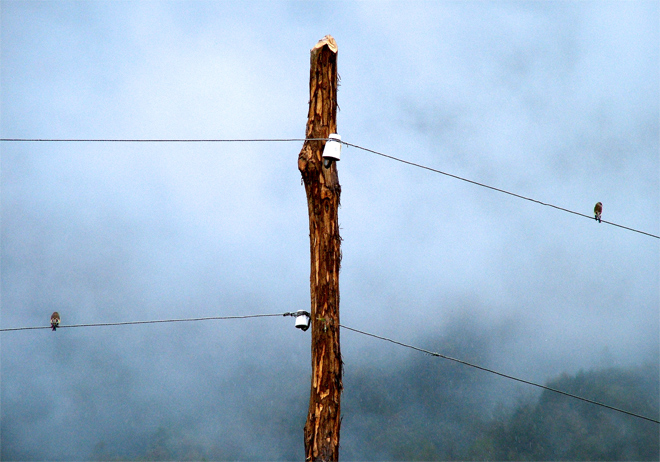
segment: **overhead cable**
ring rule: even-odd
[[[165,323],[184,322],[198,321],[218,320],[241,319],[267,317],[296,316],[297,312],[284,312],[286,313],[272,314],[236,315],[237,316],[221,316],[174,319],[158,320],[136,321],[117,322],[105,323],[76,324],[72,325],[58,325],[57,329],[65,328],[88,327],[111,326],[143,324]],[[33,327],[1,328],[0,332],[25,330],[44,329],[50,329],[52,326],[36,326]]]
[[[42,138],[2,138],[0,141],[11,142],[110,142],[129,143],[138,142],[151,143],[155,142],[170,143],[205,142],[274,142],[327,141],[329,138],[287,138],[277,139],[273,138],[259,139],[64,139]]]
[[[580,216],[594,220],[593,216],[588,215],[577,212],[558,206],[540,201],[535,199],[498,188],[436,169],[399,158],[360,146],[342,141],[343,144],[391,159],[403,163],[444,175],[479,186],[503,193],[522,199]],[[601,222],[642,234],[658,239],[660,239],[660,236],[614,223],[602,219]]]
[[[642,419],[658,424],[660,424],[659,420],[651,418],[628,411],[579,396],[553,388],[522,379],[484,367],[421,348],[417,347],[384,337],[349,327],[341,324],[340,327],[363,335],[386,341],[427,354],[449,360],[506,378],[550,391],[612,410],[623,413]]]
[[[189,142],[293,142],[318,141],[326,141],[330,138],[286,138],[278,139],[274,138],[264,139],[63,139],[41,138],[2,138],[0,141],[9,142],[146,142],[162,142],[166,143]],[[592,216],[578,212],[505,190],[426,166],[354,144],[341,140],[342,144],[362,150],[393,160],[447,176],[456,179],[532,202],[593,220]],[[607,224],[655,238],[660,240],[660,236],[605,220],[600,221]]]
[[[391,339],[363,331],[340,324],[340,327],[370,337],[389,342],[427,354],[452,361],[506,378],[550,391],[629,415],[655,423],[660,424],[660,421],[618,408],[585,398],[576,395],[519,378],[448,356]],[[218,320],[244,319],[265,317],[296,316],[300,315],[300,311],[296,312],[288,312],[273,314],[238,315],[230,316],[220,316],[189,318],[170,319],[160,320],[136,321],[117,322],[107,323],[94,323],[67,325],[60,325],[56,328],[97,327],[118,326],[144,324],[167,323],[199,321]],[[51,329],[51,326],[36,326],[32,327],[1,328],[0,332],[43,329]]]

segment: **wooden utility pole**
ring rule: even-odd
[[[304,182],[308,203],[311,261],[311,274],[310,278],[312,331],[311,342],[312,375],[309,408],[304,434],[306,461],[338,461],[340,425],[340,398],[342,390],[342,365],[339,336],[339,273],[341,257],[338,211],[341,190],[335,161],[324,167],[322,155],[326,141],[305,141],[298,159],[298,166]],[[328,35],[318,42],[311,51],[309,111],[306,132],[306,139],[327,138],[329,134],[336,133],[337,93],[338,78],[337,67],[337,46],[334,38]]]

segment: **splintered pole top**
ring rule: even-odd
[[[330,35],[326,35],[325,37],[320,40],[319,41],[310,51],[313,51],[326,45],[329,47],[332,52],[337,53],[338,49],[335,39]]]

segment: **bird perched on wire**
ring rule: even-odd
[[[601,221],[601,216],[603,208],[602,204],[601,202],[597,202],[594,208],[595,219],[600,223]]]
[[[54,332],[59,325],[60,321],[60,316],[58,312],[56,310],[51,316],[51,327]]]

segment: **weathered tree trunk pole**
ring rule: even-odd
[[[309,408],[304,434],[306,461],[338,461],[340,427],[340,398],[342,390],[342,365],[339,336],[339,275],[341,256],[338,211],[341,190],[335,161],[326,168],[323,163],[322,155],[325,141],[305,141],[298,159],[298,166],[304,182],[308,204],[310,234],[311,274],[310,278],[312,331],[311,342],[312,375]],[[338,77],[337,68],[337,46],[333,37],[327,35],[311,49],[310,94],[306,139],[327,138],[329,134],[336,132],[337,94]]]

